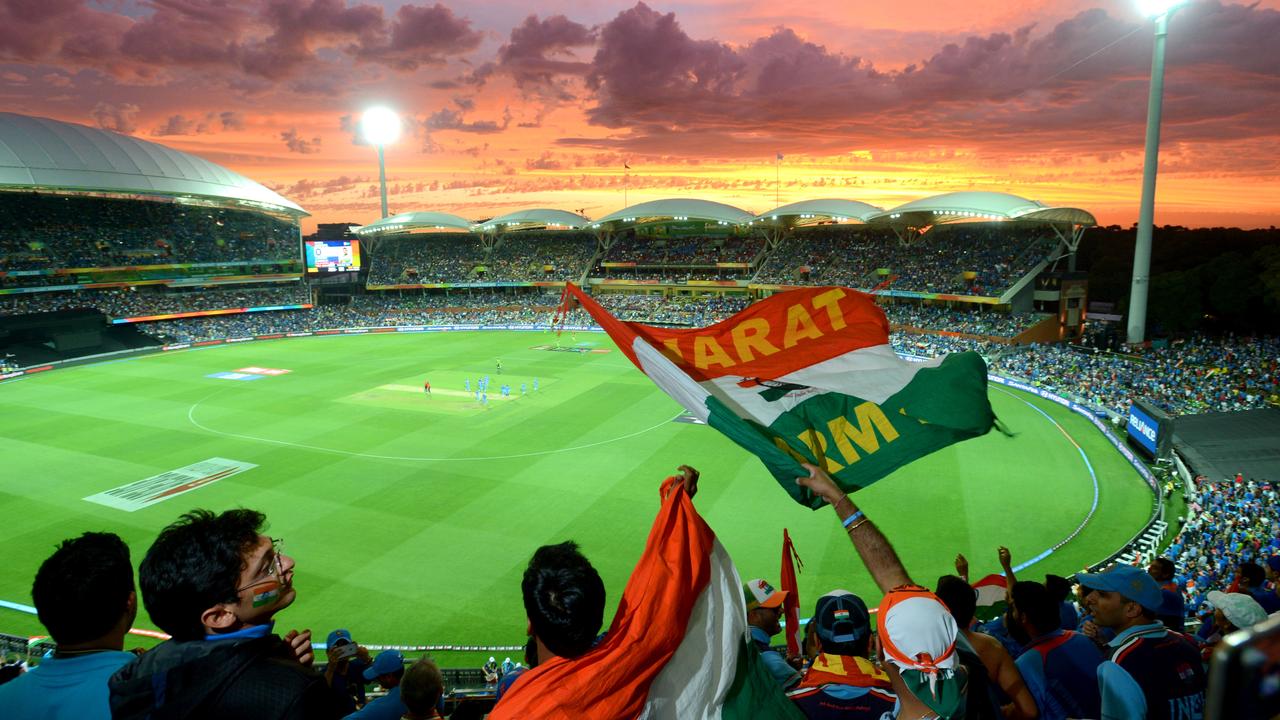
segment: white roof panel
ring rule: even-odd
[[[37,190],[59,190],[178,195],[253,202],[273,207],[295,215],[308,214],[301,207],[262,185],[205,159],[155,143],[95,128],[43,118],[0,112],[0,186]]]

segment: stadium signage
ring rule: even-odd
[[[1160,454],[1163,430],[1162,421],[1136,402],[1131,406],[1127,422],[1128,435],[1138,446],[1151,455],[1155,456]]]
[[[87,501],[128,512],[134,512],[247,470],[255,468],[255,464],[216,457],[82,498]]]

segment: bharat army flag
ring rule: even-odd
[[[844,287],[812,287],[775,294],[718,323],[704,328],[671,329],[618,320],[573,283],[568,283],[564,294],[577,300],[640,370],[696,417],[759,457],[783,488],[799,503],[817,508],[825,502],[794,481],[807,473],[799,463],[808,462],[824,468],[845,492],[857,491],[920,457],[957,442],[987,433],[996,423],[987,394],[986,363],[977,353],[963,352],[921,362],[904,361],[890,348],[888,320],[870,296]]]

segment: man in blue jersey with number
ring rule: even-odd
[[[1078,575],[1079,583],[1093,590],[1087,601],[1095,625],[1115,630],[1116,635],[1104,649],[1108,656],[1097,671],[1102,702],[1102,717],[1113,720],[1202,720],[1204,710],[1206,677],[1197,645],[1184,635],[1168,629],[1156,619],[1164,600],[1158,584],[1144,569],[1122,564],[1104,573]]]

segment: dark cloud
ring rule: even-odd
[[[865,59],[816,45],[784,27],[740,47],[687,35],[672,13],[662,14],[640,2],[599,28],[599,43],[586,81],[595,101],[586,109],[589,123],[621,132],[602,138],[562,138],[564,145],[733,157],[776,151],[831,153],[871,146],[891,147],[929,142],[994,147],[1005,141],[1020,148],[1105,152],[1140,146],[1151,53],[1151,28],[1112,17],[1101,9],[1087,10],[1039,34],[1033,25],[948,43],[918,63],[897,71],[881,71]],[[1224,5],[1208,0],[1181,10],[1172,23],[1164,118],[1168,138],[1214,138],[1280,135],[1280,44],[1267,40],[1280,32],[1280,12],[1254,6]]]
[[[245,128],[245,120],[243,114],[238,111],[222,111],[217,116],[223,130],[227,130],[231,131],[242,130]]]
[[[537,158],[530,158],[526,160],[525,165],[526,169],[531,170],[561,170],[564,166],[563,162],[553,157],[550,152],[544,152]]]
[[[328,195],[350,190],[361,184],[373,181],[370,177],[358,176],[353,177],[344,175],[339,177],[320,180],[303,179],[285,187],[273,189],[287,197],[298,199],[303,199]]]
[[[126,134],[132,133],[137,129],[136,118],[141,109],[138,105],[130,103],[123,103],[119,104],[100,102],[89,112],[90,116],[100,128],[111,130]]]
[[[438,3],[429,7],[424,6],[404,5],[398,9],[387,36],[374,42],[363,42],[355,54],[359,57],[388,65],[401,70],[414,70],[423,65],[444,65],[448,56],[463,54],[475,50],[483,39],[483,33],[472,29],[468,20],[455,16],[449,8]]]
[[[506,129],[511,121],[510,111],[506,110],[502,121],[484,120],[469,122],[465,120],[464,113],[450,108],[444,108],[428,116],[424,123],[425,129],[429,131],[451,130],[470,133],[485,134],[499,133]]]
[[[320,151],[321,140],[320,136],[309,139],[302,138],[294,127],[280,133],[280,139],[284,141],[289,151],[302,154],[312,154]]]
[[[170,115],[164,124],[152,130],[152,135],[159,136],[186,135],[201,134],[209,132],[208,125],[195,119],[190,119],[180,114]]]
[[[496,66],[498,70],[511,76],[518,88],[543,92],[548,91],[565,100],[572,96],[566,89],[562,80],[563,76],[587,76],[593,65],[576,57],[573,49],[594,44],[597,35],[594,30],[558,14],[540,21],[536,15],[531,15],[512,31],[508,42],[500,48]]]

